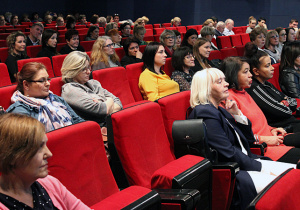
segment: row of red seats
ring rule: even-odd
[[[239,34],[227,36],[219,36],[217,39],[218,48],[221,49],[226,48],[230,48],[244,45],[249,42],[250,42],[250,37],[248,33],[242,33],[244,34]]]

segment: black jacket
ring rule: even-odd
[[[281,91],[287,95],[287,96],[295,98],[300,98],[300,76],[296,71],[294,68],[286,68],[288,69],[284,69],[280,74],[279,79],[280,88],[283,90]]]

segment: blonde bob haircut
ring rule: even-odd
[[[171,25],[173,25],[175,21],[176,21],[180,23],[181,22],[181,18],[178,17],[174,17],[171,21],[171,23],[170,21]]]
[[[200,105],[208,104],[210,103],[210,99],[212,84],[216,82],[218,80],[222,78],[225,78],[224,74],[221,70],[214,68],[208,68],[202,70],[195,73],[192,80],[191,87],[190,104],[192,108],[197,107],[195,106],[202,104]]]
[[[95,64],[99,62],[104,62],[107,67],[109,65],[108,60],[109,60],[109,56],[104,52],[104,49],[106,41],[109,39],[111,40],[111,38],[107,36],[100,36],[102,37],[98,37],[98,38],[95,42],[92,48],[91,57],[91,65]],[[115,63],[119,61],[119,58],[115,51],[114,50],[114,54],[110,56],[111,61],[112,61]]]
[[[5,174],[13,173],[13,170],[17,168],[22,166],[26,166],[32,159],[39,149],[45,134],[45,128],[43,124],[34,118],[26,115],[13,113],[8,113],[0,116],[0,173]]]
[[[84,52],[77,51],[73,51],[66,56],[63,62],[61,70],[62,74],[62,79],[64,83],[67,83],[75,81],[73,79],[83,70],[87,67],[86,62],[87,60],[89,63],[88,65],[90,65],[90,60],[89,56]]]

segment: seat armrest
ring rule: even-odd
[[[240,169],[238,163],[234,162],[219,162],[218,164],[214,164],[212,165],[213,169],[213,171],[219,169],[229,169],[231,173],[232,174],[231,179],[235,179],[235,176]]]
[[[259,155],[264,156],[264,155],[267,150],[267,145],[264,141],[262,144],[251,144],[250,147],[252,153]]]

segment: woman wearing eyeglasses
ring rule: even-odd
[[[18,84],[16,90],[13,95],[11,99],[13,103],[6,111],[9,112],[24,114],[32,117],[37,119],[44,124],[47,132],[63,127],[81,122],[84,120],[79,117],[65,101],[64,99],[52,93],[49,89],[50,85],[49,78],[46,68],[43,64],[35,62],[30,62],[25,64],[21,70],[17,75],[17,80]]]
[[[126,55],[121,59],[121,65],[124,66],[135,63],[142,62],[143,62],[142,58],[143,54],[140,52],[138,43],[140,42],[135,38],[134,37],[130,37],[125,40],[123,48],[125,52]]]
[[[277,32],[279,36],[279,43],[276,48],[277,52],[278,50],[281,56],[282,49],[284,44],[285,41],[286,43],[286,33],[285,29],[281,28],[283,27],[279,27],[275,29]]]
[[[121,101],[111,93],[102,87],[100,83],[97,80],[89,79],[89,76],[91,72],[90,65],[90,59],[88,55],[84,52],[75,51],[68,54],[64,60],[61,71],[62,71],[62,79],[65,84],[62,88],[62,96],[67,102],[83,119],[95,121],[101,125],[102,127],[105,123],[105,119],[107,115],[113,112],[118,111],[123,108],[122,107]]]
[[[176,37],[175,33],[171,30],[166,30],[168,29],[164,30],[160,36],[160,42],[164,45],[165,49],[165,53],[167,54],[167,58],[170,57],[172,57],[174,51],[174,47],[176,42]]]
[[[97,39],[94,44],[92,49],[91,58],[91,65],[92,71],[107,68],[120,66],[119,59],[119,58],[114,49],[114,45],[110,37],[106,36],[102,36]]]
[[[281,55],[277,49],[276,48],[276,47],[279,43],[279,36],[277,32],[278,31],[272,30],[270,31],[268,31],[266,36],[265,47],[264,51],[269,54],[269,55],[271,59],[271,64],[279,63],[280,61],[280,55]]]

